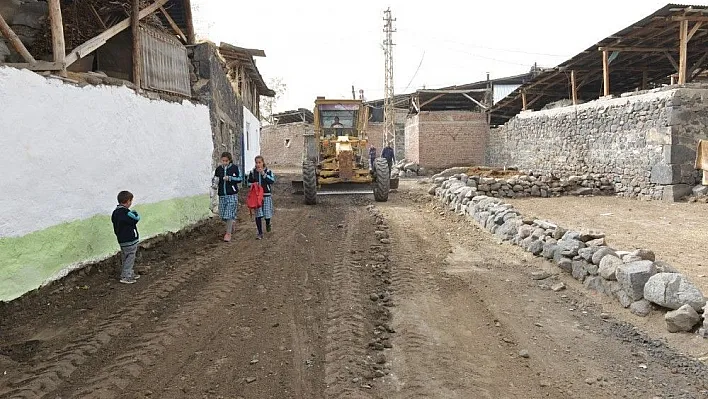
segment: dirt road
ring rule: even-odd
[[[232,244],[219,242],[220,224],[209,222],[191,232],[144,249],[138,262],[145,275],[135,286],[121,286],[113,277],[115,262],[104,262],[87,272],[0,308],[0,398],[474,398],[652,398],[699,398],[708,396],[708,368],[605,313],[570,280],[568,290],[557,293],[543,288],[551,282],[531,280],[529,272],[551,266],[497,242],[467,223],[442,222],[433,203],[417,192],[393,193],[390,202],[371,208],[371,199],[359,197],[326,197],[314,208],[299,204],[302,199],[283,193],[276,198],[275,232],[258,242],[251,222],[241,222]],[[277,190],[286,192],[287,180]]]

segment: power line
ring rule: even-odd
[[[464,42],[431,36],[426,33],[424,35],[426,38],[433,39],[437,42],[442,41],[456,44],[471,48],[484,49],[484,50],[497,51],[511,53],[516,53],[521,54],[542,56],[557,57],[565,57],[569,58],[573,55],[561,54],[556,54],[533,52],[522,50],[493,47],[477,45]],[[411,30],[408,30],[409,33],[418,36],[423,36],[423,35]],[[406,32],[405,28],[402,32]]]
[[[424,50],[420,61],[417,68],[412,77],[406,86],[404,90],[403,88],[403,92],[407,91],[413,81],[417,75],[422,65],[425,56],[425,52]]]

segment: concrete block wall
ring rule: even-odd
[[[305,122],[294,123],[279,125],[269,125],[261,127],[261,155],[263,155],[269,165],[278,166],[301,166],[303,161],[304,147],[305,143],[304,138],[305,135],[313,132],[313,125]]]
[[[612,183],[617,195],[636,198],[676,200],[689,193],[692,186],[698,182],[698,172],[693,169],[697,140],[708,137],[708,102],[704,100],[708,93],[705,88],[678,88],[674,87],[649,91],[612,99],[603,99],[576,106],[520,114],[505,125],[490,132],[486,155],[486,165],[498,167],[512,167],[560,177],[590,173],[602,174]]]
[[[482,113],[466,111],[443,111],[429,112],[425,111],[408,118],[406,125],[406,158],[418,163],[423,167],[432,168],[445,168],[455,166],[465,166],[482,165],[485,160],[485,151],[488,135],[488,128],[486,116]]]

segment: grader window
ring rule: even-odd
[[[357,136],[357,128],[356,123],[358,119],[358,106],[354,109],[346,109],[351,107],[343,105],[322,105],[319,112],[320,118],[320,124],[326,137],[341,136]]]

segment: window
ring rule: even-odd
[[[291,139],[287,138],[286,140],[285,138],[285,146],[286,148],[290,148]]]
[[[245,136],[246,134],[245,140],[246,150],[249,151],[250,151],[250,123],[248,122],[246,122],[245,131]]]

